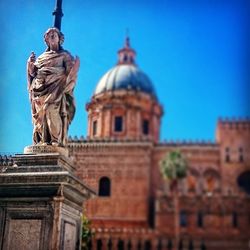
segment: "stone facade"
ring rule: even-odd
[[[98,197],[87,201],[85,205],[86,212],[92,223],[93,238],[92,249],[180,249],[243,250],[249,249],[250,239],[250,119],[228,120],[219,120],[217,125],[215,142],[196,141],[160,142],[159,137],[160,126],[163,109],[158,100],[149,80],[142,71],[138,70],[135,60],[135,51],[130,48],[129,40],[126,38],[125,47],[118,51],[118,64],[104,75],[98,84],[91,101],[86,106],[88,113],[88,135],[86,139],[69,139],[69,146],[70,154],[74,159],[78,176],[88,185],[99,193]],[[169,183],[162,178],[159,167],[159,163],[168,152],[179,149],[187,160],[189,168],[187,177],[179,183],[178,203],[170,190]],[[178,246],[176,246],[177,233],[179,238]]]
[[[151,98],[150,96],[143,93],[135,93],[134,91],[122,90],[113,92],[100,94],[93,99],[86,107],[88,112],[88,134],[89,138],[123,138],[132,139],[136,138],[145,139],[153,139],[156,143],[159,139],[159,135],[160,119],[162,115],[162,108],[156,100]],[[123,121],[123,126],[122,131],[115,131],[114,127],[115,125],[115,117],[122,117]],[[143,122],[150,122],[147,133],[143,133]],[[92,125],[96,122],[96,127]]]
[[[87,201],[85,209],[92,223],[92,229],[95,233],[95,240],[102,239],[102,244],[108,244],[108,240],[112,239],[113,244],[118,244],[119,240],[123,240],[125,245],[131,242],[137,246],[138,241],[145,245],[149,241],[153,250],[160,242],[167,247],[170,241],[174,244],[174,209],[173,198],[167,182],[162,177],[159,170],[159,163],[166,153],[177,148],[186,156],[189,165],[188,176],[179,184],[179,213],[185,212],[187,221],[185,226],[180,226],[180,237],[183,242],[183,249],[202,249],[203,242],[208,249],[222,249],[241,250],[248,249],[248,244],[250,237],[250,201],[249,196],[239,184],[239,177],[244,173],[250,173],[250,121],[227,121],[227,124],[232,124],[232,128],[223,127],[224,121],[219,121],[217,131],[222,137],[225,133],[226,140],[236,133],[234,126],[240,131],[240,124],[245,124],[244,130],[238,132],[235,143],[226,144],[221,137],[216,143],[202,142],[168,142],[155,144],[151,141],[120,139],[107,140],[72,140],[70,144],[71,153],[74,157],[77,168],[78,177],[95,190],[99,191],[100,179],[105,176],[111,180],[111,192],[109,197],[98,197]],[[244,151],[244,161],[239,160],[234,151],[231,162],[226,162],[223,148],[226,145],[232,149],[242,147]],[[191,243],[195,248],[187,248]],[[93,244],[97,244],[96,240]]]

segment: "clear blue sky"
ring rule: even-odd
[[[164,108],[165,112],[162,122],[161,139],[209,139],[214,140],[216,124],[218,117],[243,117],[250,116],[249,93],[250,28],[249,21],[249,1],[245,0],[161,0],[126,0],[63,0],[63,15],[62,30],[65,35],[64,48],[81,58],[81,66],[75,93],[77,105],[77,112],[70,129],[70,135],[85,136],[87,129],[87,114],[85,110],[85,104],[89,101],[99,78],[117,62],[116,52],[123,46],[126,28],[129,28],[132,47],[137,51],[137,64],[151,79],[155,86],[158,97]],[[44,51],[43,33],[53,24],[52,12],[55,5],[55,0],[1,0],[0,5],[0,25],[1,29],[0,64],[1,88],[0,152],[21,152],[25,146],[31,144],[32,130],[30,107],[26,85],[26,60],[32,50],[38,55]]]

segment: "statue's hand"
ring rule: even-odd
[[[31,76],[32,75],[35,73],[35,68],[34,63],[36,59],[36,56],[34,52],[31,52],[31,54],[29,58],[28,57],[27,66],[28,72]]]
[[[33,62],[34,63],[36,59],[36,56],[34,52],[32,50],[30,57],[28,58],[28,62]]]

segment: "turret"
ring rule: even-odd
[[[247,117],[246,119],[219,119],[217,126],[216,135],[216,142],[220,145],[221,153],[221,161],[229,164],[234,163],[239,163],[250,162],[250,121]]]

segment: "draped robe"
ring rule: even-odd
[[[28,80],[30,97],[32,109],[32,119],[34,127],[33,134],[33,141],[35,144],[42,143],[51,144],[55,143],[59,145],[65,145],[67,138],[67,133],[68,127],[74,116],[75,110],[75,106],[73,94],[73,90],[76,82],[76,77],[79,66],[79,58],[74,59],[69,52],[64,50],[54,51],[49,50],[45,52],[37,58],[34,64],[35,68],[34,74],[29,76]]]

